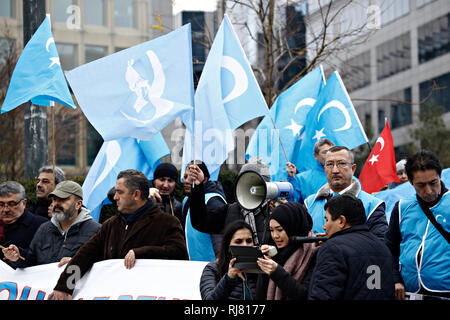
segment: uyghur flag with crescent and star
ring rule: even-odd
[[[251,138],[246,151],[246,158],[258,157],[270,167],[271,177],[273,181],[287,180],[286,165],[286,155],[290,162],[300,146],[304,131],[307,114],[313,107],[320,92],[325,85],[325,79],[321,65],[310,72],[286,90],[280,94],[270,109],[270,115],[263,118]],[[284,150],[282,150],[280,139],[283,144]]]
[[[313,168],[316,165],[317,161],[314,157],[313,149],[316,142],[322,138],[327,138],[334,142],[336,146],[344,146],[351,150],[367,142],[368,140],[355,109],[347,92],[338,71],[335,71],[328,79],[314,106],[308,114],[305,126],[305,133],[301,145],[292,162],[296,164],[299,172]]]
[[[36,105],[49,106],[51,100],[75,109],[76,107],[74,103],[61,67],[50,25],[50,21],[48,15],[28,42],[19,58],[13,73],[5,99],[1,109],[2,114],[12,110],[20,105],[29,101]]]

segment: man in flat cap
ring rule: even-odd
[[[59,262],[59,266],[66,264],[81,246],[86,242],[100,229],[101,225],[93,220],[88,211],[82,204],[83,194],[81,186],[77,183],[72,181],[62,181],[55,187],[54,191],[49,194],[49,199],[52,199],[53,212],[51,220],[42,224],[36,232],[30,245],[30,249],[25,253],[25,260],[19,260],[18,255],[22,253],[16,246],[12,245],[4,251],[5,255],[9,260],[13,261],[11,266],[20,268],[37,265]]]

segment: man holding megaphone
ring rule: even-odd
[[[255,163],[248,163],[243,166],[235,182],[235,194],[237,202],[229,204],[225,204],[212,211],[208,211],[205,205],[205,193],[203,183],[203,173],[197,165],[190,165],[188,168],[188,174],[194,182],[194,188],[192,189],[190,203],[191,221],[194,228],[201,232],[214,234],[222,232],[225,226],[231,222],[237,220],[243,220],[249,224],[252,228],[254,241],[255,245],[267,244],[270,240],[269,217],[269,204],[271,200],[279,198],[287,198],[291,196],[293,192],[293,188],[291,184],[287,182],[271,182],[269,166],[257,160]]]

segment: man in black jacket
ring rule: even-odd
[[[27,201],[24,187],[20,183],[13,181],[8,181],[0,184],[0,219],[4,225],[4,240],[1,244],[6,247],[7,245],[14,244],[24,250],[27,250],[35,233],[41,224],[48,221],[46,218],[36,215],[26,209],[26,203]],[[3,258],[3,252],[0,252],[0,258]]]
[[[386,245],[371,232],[365,223],[366,217],[362,201],[352,195],[344,194],[330,198],[325,205],[325,211],[326,222],[324,228],[329,238],[319,249],[317,256],[316,265],[312,276],[308,298],[312,300],[390,300],[395,298],[394,287],[392,257]]]
[[[252,227],[255,246],[271,242],[269,224],[269,205],[265,205],[251,211],[243,209],[238,202],[227,204],[218,205],[214,210],[208,210],[205,204],[205,191],[203,182],[204,178],[202,170],[196,164],[189,167],[189,174],[195,182],[195,186],[192,190],[190,197],[190,209],[192,226],[199,231],[206,233],[214,234],[221,233],[226,225],[235,220],[244,220]],[[254,171],[260,174],[266,182],[270,181],[270,171],[268,166],[260,162],[255,163],[247,163],[240,169],[240,174],[247,171]]]

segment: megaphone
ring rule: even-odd
[[[238,176],[235,185],[235,196],[240,206],[247,210],[254,210],[264,204],[267,199],[288,198],[294,191],[291,183],[287,182],[266,182],[260,174],[254,171],[245,171]]]

